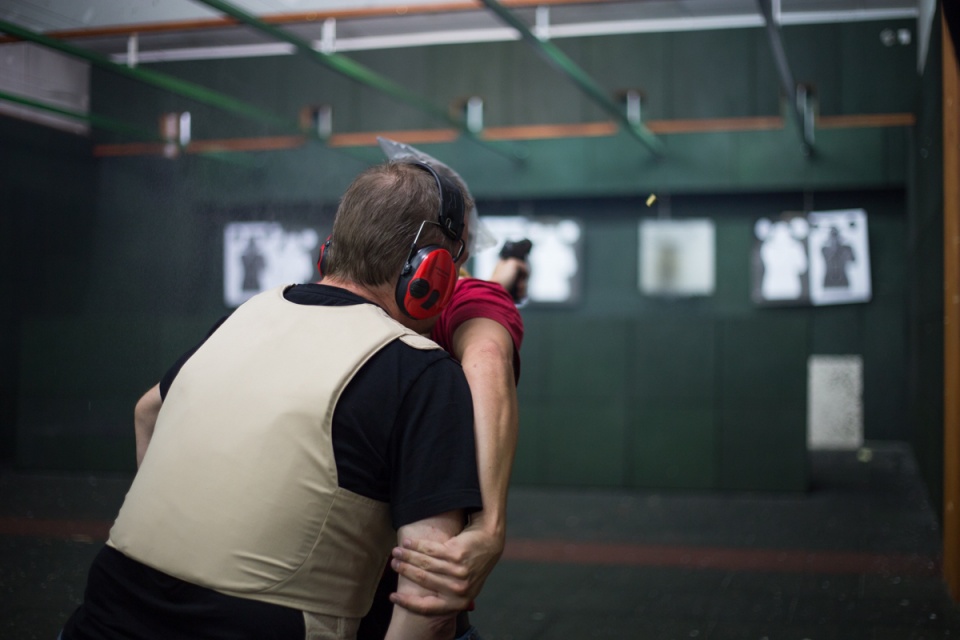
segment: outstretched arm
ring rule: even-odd
[[[495,539],[500,553],[505,538],[507,497],[509,482],[517,444],[519,416],[513,365],[513,343],[510,334],[496,321],[485,318],[477,318],[465,322],[454,334],[454,348],[460,358],[473,398],[478,467],[484,509],[471,517],[471,528],[482,530]]]
[[[136,448],[136,462],[139,469],[153,434],[159,412],[163,402],[158,384],[147,391],[140,399],[135,406],[134,421]]]
[[[468,526],[458,535],[443,543],[406,536],[401,537],[402,547],[394,550],[393,566],[400,576],[441,594],[441,598],[427,598],[400,593],[392,595],[393,602],[416,612],[430,614],[464,610],[477,595],[502,553],[505,539],[507,495],[510,476],[517,444],[518,410],[513,363],[513,341],[509,332],[499,323],[487,318],[475,318],[462,323],[454,333],[453,354],[460,360],[472,394],[479,479],[484,509],[472,516]]]

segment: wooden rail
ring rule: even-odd
[[[330,147],[369,146],[377,146],[377,136],[383,137],[412,145],[420,144],[441,143],[454,142],[461,132],[455,129],[430,129],[426,130],[409,130],[334,134],[327,140]]]
[[[509,141],[616,136],[620,128],[613,121],[587,123],[525,125],[487,128],[479,136],[482,140],[497,141]],[[784,118],[777,116],[649,121],[645,124],[653,133],[672,135],[713,132],[773,130],[784,128]],[[355,147],[376,146],[378,136],[412,144],[448,143],[456,140],[460,132],[454,129],[438,129],[406,130],[340,133],[330,136],[325,143],[332,147]],[[295,148],[307,143],[307,136],[272,136],[274,137],[236,138],[192,141],[183,151],[187,153],[270,151]],[[914,126],[915,116],[909,113],[867,114],[821,117],[816,124],[824,128],[891,127]],[[161,155],[164,150],[164,144],[133,142],[95,145],[94,152],[95,156]]]
[[[893,114],[871,114],[828,116],[819,117],[816,122],[816,127],[824,129],[868,127],[882,127],[913,126],[916,121],[914,114],[906,113],[895,113]]]
[[[784,125],[784,119],[779,116],[767,116],[765,117],[748,117],[740,118],[665,120],[649,122],[647,126],[654,134],[681,134],[711,132],[762,130],[781,129]]]

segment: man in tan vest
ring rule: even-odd
[[[395,162],[365,170],[346,191],[321,259],[323,283],[286,286],[256,295],[216,327],[199,347],[185,355],[138,403],[135,422],[139,469],[107,542],[92,566],[83,603],[64,628],[62,640],[122,638],[353,639],[360,619],[368,609],[391,548],[404,538],[443,542],[462,530],[465,516],[481,508],[469,387],[459,365],[423,335],[450,299],[465,252],[466,216],[473,204],[465,188],[422,162]],[[452,638],[453,616],[424,616],[396,606],[386,638]],[[430,598],[430,592],[401,576],[397,593]]]

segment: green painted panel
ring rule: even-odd
[[[525,310],[520,312],[524,322],[524,333],[523,342],[520,349],[521,361],[521,375],[517,388],[521,406],[529,400],[541,399],[550,395],[547,379],[548,368],[543,365],[548,361],[548,355],[555,347],[548,329],[549,323],[544,321],[543,317]]]
[[[157,327],[156,319],[152,317],[113,314],[93,317],[77,317],[62,319],[35,319],[23,325],[20,379],[23,395],[40,398],[45,392],[54,396],[69,395],[93,399],[122,391],[143,392],[156,381],[142,376],[145,369],[158,370],[155,336]]]
[[[519,43],[504,45],[493,43],[481,43],[468,47],[446,46],[434,49],[439,55],[431,55],[431,73],[429,79],[429,95],[435,96],[439,105],[463,102],[466,98],[477,96],[483,99],[484,126],[489,127],[501,126],[509,122],[509,112],[511,100],[511,78],[520,75],[522,70],[515,67],[517,57],[530,58],[530,52]]]
[[[649,170],[643,173],[653,186],[653,191],[671,191],[677,189],[683,190],[682,184],[688,176],[698,175],[698,180],[702,180],[707,189],[725,190],[737,182],[737,163],[732,160],[739,155],[739,135],[727,132],[718,132],[703,134],[680,134],[659,136],[665,147],[664,159],[650,165]]]
[[[668,110],[666,88],[670,73],[668,65],[669,52],[666,43],[670,38],[670,34],[658,33],[615,35],[601,38],[584,38],[582,46],[583,58],[580,62],[584,70],[602,87],[606,88],[612,98],[617,98],[627,89],[640,91],[644,98],[642,106],[642,119],[646,121],[663,119]]]
[[[158,71],[193,81],[202,86],[210,87],[270,113],[295,127],[301,100],[306,88],[313,84],[319,73],[320,67],[313,65],[302,55],[245,58],[232,61],[220,60],[176,62],[154,65]],[[245,126],[266,132],[287,133],[274,126],[245,119]],[[196,122],[196,126],[222,126],[217,122],[207,122],[205,117]],[[220,111],[212,111],[209,116],[219,120]],[[229,137],[229,130],[222,130],[224,136]]]
[[[904,292],[908,284],[906,270],[901,267],[906,263],[905,222],[905,215],[876,215],[867,210],[870,239],[871,274],[873,299],[902,304],[904,299]],[[904,213],[902,208],[899,213]]]
[[[559,39],[555,44],[612,96],[625,88],[640,88],[646,93],[646,119],[717,118],[780,114],[779,87],[764,30],[756,28]],[[484,97],[486,126],[567,123],[610,119],[604,111],[524,42],[448,45],[354,52],[348,57],[420,95],[440,109],[471,94]],[[302,105],[325,103],[333,106],[335,132],[405,129],[446,126],[435,117],[348,79],[303,56],[277,56],[262,58],[162,63],[150,66],[169,75],[202,85],[270,111],[295,123]],[[822,114],[911,112],[916,84],[916,47],[882,47],[873,22],[785,27],[784,38],[797,81],[816,85]],[[126,119],[153,131],[158,112],[187,109],[193,113],[195,138],[212,138],[271,133],[261,125],[161,92],[103,70],[94,69],[94,111]],[[913,28],[909,21],[891,21],[890,28]]]
[[[841,46],[840,55],[842,74],[840,87],[842,98],[839,113],[911,112],[915,107],[915,97],[919,82],[917,71],[917,45],[922,39],[917,32],[918,24],[910,21],[884,21],[876,24],[862,23],[857,28],[845,29],[839,41]],[[906,29],[912,36],[908,44],[895,43],[889,46],[880,37],[882,31],[888,29],[895,33],[899,29]]]
[[[10,277],[19,272],[19,265],[23,264],[21,235],[17,223],[19,216],[7,212],[22,211],[20,193],[7,188],[0,190],[0,197],[6,204],[6,211],[0,215],[0,275],[0,298],[7,302],[0,306],[0,462],[14,459],[17,434],[17,407],[20,390],[19,371],[21,308],[21,286],[18,277]]]
[[[598,202],[586,204],[578,217],[583,224],[582,232],[583,241],[588,253],[584,258],[589,267],[583,270],[583,292],[591,301],[589,307],[583,310],[588,312],[592,309],[603,308],[605,315],[621,308],[628,317],[640,295],[638,287],[638,222],[633,215],[641,203],[624,213],[617,211],[616,204],[608,207]]]
[[[719,314],[738,314],[751,313],[755,309],[750,296],[751,275],[750,270],[750,257],[754,241],[753,228],[757,217],[743,218],[739,211],[736,215],[718,216],[715,221],[716,245],[716,288],[713,300]],[[769,211],[756,213],[762,215],[770,215]]]
[[[669,41],[668,52],[672,73],[666,81],[670,107],[667,112],[677,119],[739,117],[754,115],[754,70],[757,64],[755,43],[757,37],[763,37],[763,31],[758,29],[736,29],[732,30],[701,30],[676,33]]]
[[[698,407],[693,403],[675,404],[673,408],[653,409],[646,408],[646,402],[632,412],[628,423],[630,450],[628,481],[629,486],[641,488],[714,489],[717,485],[718,455],[718,430],[714,411],[708,404]]]
[[[906,421],[905,409],[907,388],[900,376],[893,376],[890,372],[900,372],[906,370],[907,364],[906,349],[906,331],[902,314],[896,312],[897,306],[874,304],[865,309],[863,341],[864,347],[864,438],[870,440],[884,440],[902,437],[902,426]]]
[[[127,434],[120,436],[93,434],[45,434],[21,439],[18,443],[18,467],[31,470],[87,471],[133,473],[136,468],[134,436],[132,426]]]
[[[862,354],[864,349],[863,331],[864,325],[864,304],[819,307],[812,312],[810,323],[810,343],[811,353],[822,355]]]
[[[476,196],[504,198],[609,196],[699,192],[731,193],[735,191],[896,187],[902,183],[906,165],[902,159],[894,163],[888,152],[888,140],[903,137],[905,133],[898,129],[864,129],[826,130],[818,134],[816,146],[819,155],[808,159],[802,155],[796,132],[788,129],[765,131],[727,132],[662,136],[666,151],[663,160],[655,160],[643,146],[625,134],[609,137],[586,139],[530,140],[519,146],[531,154],[526,163],[519,167],[488,152],[485,162],[440,152],[441,157],[459,167],[461,159],[465,162],[462,174]]]
[[[69,315],[82,306],[92,247],[93,227],[92,220],[96,197],[96,166],[91,155],[91,144],[88,138],[0,116],[0,241],[0,341],[0,461],[14,459],[22,419],[19,413],[20,397],[24,390],[20,373],[28,354],[23,351],[21,332],[35,314]]]
[[[719,474],[719,488],[731,490],[790,491],[805,491],[808,487],[808,465],[806,443],[806,409],[738,407],[721,409],[719,416],[720,437]]]
[[[672,407],[696,405],[710,406],[715,400],[716,362],[715,352],[716,342],[713,321],[680,317],[669,321],[655,320],[638,320],[634,326],[634,348],[630,356],[631,371],[629,393],[645,409],[668,409]]]
[[[182,106],[181,110],[193,111],[199,105],[129,78],[94,67],[90,71],[90,111],[104,117],[112,118],[149,131],[158,131],[158,119],[161,113],[173,111]],[[98,130],[94,132],[94,138],[97,143],[131,142],[129,138],[118,133]],[[234,118],[231,123],[236,124],[241,120],[224,112],[223,118]]]
[[[552,397],[567,402],[582,399],[593,401],[603,401],[615,404],[623,399],[626,387],[627,343],[629,332],[628,324],[624,321],[603,319],[584,319],[569,317],[562,322],[554,321],[546,327],[551,345],[544,361],[546,381]]]
[[[719,321],[720,396],[722,409],[779,409],[806,413],[807,360],[809,349],[809,323],[806,317],[790,317],[791,309],[777,309],[751,319]]]
[[[842,102],[843,78],[842,38],[845,26],[837,23],[825,25],[805,25],[785,26],[781,28],[782,41],[791,70],[796,82],[810,86],[814,93],[819,113],[826,115],[841,113],[840,106]],[[768,55],[772,56],[768,45],[766,49]]]
[[[436,82],[430,80],[436,76],[435,61],[441,59],[447,46],[406,48],[389,51],[367,51],[350,54],[351,59],[405,87],[439,109],[444,109],[449,100]],[[369,87],[361,85],[355,101],[342,105],[347,109],[359,111],[361,120],[361,130],[391,130],[403,128],[444,128],[450,126],[445,120]],[[335,114],[343,110],[335,103]]]
[[[907,289],[912,293],[918,296],[919,312],[942,317],[943,309],[943,271],[944,247],[941,219],[935,228],[924,229],[922,234],[916,239],[914,259],[911,264],[914,271],[912,286]]]
[[[557,398],[543,410],[546,432],[543,439],[542,484],[561,486],[595,486],[624,487],[626,478],[624,442],[626,411],[623,401],[609,400],[605,401],[587,400],[580,402]]]
[[[519,404],[520,416],[517,450],[511,477],[512,485],[535,485],[543,482],[546,452],[545,441],[554,436],[548,410],[551,402],[522,397]]]
[[[502,60],[499,81],[504,98],[503,106],[504,112],[503,125],[544,124],[579,122],[583,120],[586,108],[591,116],[588,120],[601,119],[599,108],[589,111],[591,104],[577,86],[548,62],[526,42],[511,43],[509,52]],[[564,39],[553,42],[561,51],[578,64],[582,57],[580,53],[581,44],[573,39]],[[470,65],[483,64],[481,60],[473,60]]]
[[[767,34],[764,30],[763,33],[757,33],[753,42],[755,62],[753,86],[755,107],[752,113],[756,115],[786,115],[786,104],[783,97],[780,78]],[[791,60],[791,68],[795,62]]]
[[[943,501],[943,339],[943,227],[942,86],[941,33],[938,15],[934,16],[929,53],[926,62],[914,141],[906,155],[912,160],[907,237],[907,284],[905,288],[907,307],[906,417],[911,429],[907,437],[912,444],[932,504],[941,518]]]
[[[911,112],[914,107],[914,98],[918,83],[916,71],[916,22],[908,20],[887,20],[849,23],[786,26],[782,28],[783,43],[796,82],[813,85],[821,114]],[[910,45],[885,46],[880,39],[880,32],[885,29],[897,30],[902,28],[908,29],[914,36]]]
[[[654,192],[718,191],[834,187],[892,186],[902,184],[906,165],[896,154],[902,151],[903,131],[884,129],[825,130],[818,132],[816,147],[819,153],[814,159],[802,157],[796,132],[789,127],[781,130],[664,135],[665,157],[657,161],[639,141],[624,133],[605,137],[519,141],[509,146],[529,153],[529,159],[521,166],[493,150],[464,139],[452,143],[424,145],[424,150],[458,168],[477,197],[523,197],[644,195]],[[228,181],[238,186],[239,193],[226,192],[229,198],[252,192],[287,194],[288,198],[300,192],[334,202],[339,197],[347,181],[368,163],[380,161],[380,154],[374,149],[329,151],[314,144],[288,151],[230,154],[249,167],[231,167],[225,162],[205,160],[208,166],[182,176],[199,180],[196,189],[217,191],[219,185]],[[232,133],[218,128],[229,126],[229,116],[212,118],[218,131],[204,129],[211,116],[196,115],[193,135],[196,140],[258,134],[245,128]],[[387,130],[398,112],[396,107],[365,99],[363,109],[347,104],[334,110],[353,113],[376,109],[389,112],[385,119],[365,126],[369,130]],[[182,106],[154,100],[145,112],[109,114],[126,120],[155,122],[160,111]],[[403,128],[446,126],[405,120]],[[122,94],[121,87],[104,82],[106,93]],[[537,124],[547,121],[543,115],[521,124]],[[138,159],[116,159],[113,164]]]
[[[766,132],[745,132],[736,138],[741,142],[736,159],[739,178],[772,188],[779,188],[798,181],[807,182],[814,181],[826,189],[858,184],[892,185],[899,181],[905,167],[902,157],[898,163],[890,157],[891,145],[888,141],[904,134],[900,129],[825,129],[817,130],[813,157],[803,157],[797,130],[788,122],[784,129]]]

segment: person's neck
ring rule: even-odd
[[[403,323],[405,317],[402,317],[394,299],[394,290],[387,284],[373,287],[334,277],[328,276],[321,279],[320,284],[343,289],[363,298],[381,307],[386,313],[399,322]]]

